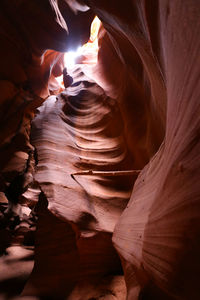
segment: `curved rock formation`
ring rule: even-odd
[[[7,175],[8,169],[13,167],[14,175],[12,178],[16,176],[16,172],[23,173],[28,155],[20,152],[28,153],[32,150],[29,144],[30,126],[30,120],[33,118],[35,110],[49,94],[49,88],[53,90],[58,89],[55,85],[54,77],[62,74],[63,64],[63,54],[55,51],[66,51],[71,42],[71,33],[73,30],[73,36],[74,44],[88,40],[90,24],[93,14],[89,11],[84,13],[80,11],[80,17],[76,15],[79,11],[73,12],[67,4],[63,1],[58,2],[54,0],[41,2],[33,1],[16,1],[13,3],[5,1],[1,1],[0,23],[1,23],[0,75],[1,97],[1,120],[0,137],[3,161],[1,165],[1,185],[7,185],[11,180]],[[8,165],[11,155],[13,160],[16,155],[20,165],[18,169],[13,161],[4,169],[4,164]],[[80,19],[83,25],[80,29],[75,31],[76,26],[75,21]],[[70,19],[70,25],[68,30],[65,20]],[[63,16],[59,9],[60,5],[63,11]],[[17,155],[13,149],[17,149]],[[54,49],[54,51],[48,50],[49,49]]]
[[[133,54],[137,52],[143,67],[144,75],[147,79],[147,86],[143,88],[145,92],[150,91],[151,110],[157,117],[157,126],[166,126],[166,133],[164,141],[159,150],[142,172],[136,183],[129,203],[116,227],[113,240],[116,247],[123,258],[125,267],[141,286],[147,288],[144,292],[144,297],[152,296],[155,300],[166,297],[165,292],[170,298],[191,299],[189,298],[199,299],[198,279],[200,270],[198,260],[199,244],[198,240],[199,232],[199,203],[198,196],[200,191],[194,178],[199,178],[199,100],[199,67],[195,64],[198,60],[199,44],[199,16],[200,8],[195,1],[186,2],[180,1],[155,1],[153,5],[145,1],[128,2],[125,6],[119,3],[114,8],[114,3],[90,1],[89,2],[103,22],[105,27],[112,36],[115,46],[122,56],[124,66],[131,62],[126,52]],[[131,283],[129,282],[128,298],[133,299],[138,296],[131,292]],[[179,26],[181,19],[185,26]],[[130,45],[124,48],[125,42]],[[165,115],[167,111],[166,124],[165,124]],[[195,32],[191,29],[195,27]]]
[[[23,294],[45,296],[54,294],[58,297],[66,297],[70,299],[82,299],[89,286],[99,284],[90,297],[97,298],[102,294],[111,295],[114,300],[119,298],[111,284],[115,278],[111,279],[113,275],[120,274],[120,263],[111,242],[111,237],[115,225],[129,198],[134,177],[127,176],[127,178],[105,175],[108,170],[123,170],[129,168],[132,164],[131,158],[128,154],[124,139],[120,113],[113,99],[106,96],[102,89],[82,75],[77,74],[78,83],[74,75],[75,83],[58,97],[52,96],[45,101],[33,123],[32,134],[32,142],[37,152],[38,162],[34,179],[39,185],[42,192],[39,197],[38,210],[39,218],[37,228],[35,254],[35,267]],[[90,169],[101,171],[99,176],[93,176],[71,175],[77,171]],[[105,292],[100,283],[109,273],[110,279]],[[77,285],[82,290],[77,297],[75,290]],[[55,272],[58,276],[55,281]]]
[[[36,218],[35,213],[26,207],[27,203],[33,209],[33,203],[37,201],[40,190],[37,185],[30,188],[26,195],[22,196],[32,183],[36,157],[34,149],[30,142],[31,121],[35,114],[36,110],[50,93],[58,90],[54,77],[62,74],[63,64],[63,54],[57,51],[65,51],[71,43],[71,35],[73,30],[73,44],[77,45],[88,40],[90,24],[94,14],[90,11],[82,12],[74,11],[63,1],[53,1],[16,1],[12,2],[1,1],[0,20],[1,25],[0,36],[1,43],[0,56],[0,77],[1,97],[0,106],[1,110],[0,131],[0,186],[1,190],[0,199],[0,225],[1,254],[5,255],[10,253],[8,247],[14,243],[29,245],[33,245],[34,241],[33,235]],[[12,294],[9,288],[9,282],[16,283],[8,269],[8,273],[12,278],[2,277],[1,292],[11,296]],[[30,272],[30,267],[27,272],[22,266],[21,272],[22,276],[16,280],[18,294],[23,288],[24,280]],[[75,22],[81,19],[82,27]],[[70,24],[69,29],[66,25],[70,18]],[[79,28],[76,36],[75,27]],[[62,16],[61,9],[64,11]]]
[[[102,299],[200,299],[199,286],[200,271],[199,254],[200,246],[199,239],[200,229],[199,214],[200,140],[199,136],[200,120],[199,90],[200,4],[194,0],[153,0],[118,1],[76,0],[14,1],[10,2],[2,0],[0,16],[1,29],[0,70],[1,101],[0,140],[0,178],[1,256],[0,264],[4,267],[11,261],[22,259],[22,276],[7,269],[8,276],[1,277],[2,297],[17,295],[61,299],[83,300]],[[63,72],[63,51],[79,45],[89,34],[89,25],[95,13],[103,23],[98,36],[99,49],[97,65],[83,64],[73,72],[74,85],[61,93],[54,79]],[[21,282],[12,281],[17,290],[11,295],[5,285],[16,276],[20,277]],[[20,247],[14,255],[13,244],[30,246],[28,254]],[[124,171],[142,169],[139,177],[127,175]],[[108,176],[108,171],[122,171],[123,176]],[[32,273],[33,259],[31,255],[34,251],[35,255]],[[27,255],[30,259],[29,264],[25,263]],[[37,110],[46,98],[44,104]]]

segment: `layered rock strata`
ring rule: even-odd
[[[133,163],[127,149],[123,134],[123,125],[119,108],[114,100],[106,96],[101,88],[82,74],[80,79],[80,71],[76,71],[75,84],[59,96],[50,96],[41,107],[32,125],[32,143],[36,149],[38,161],[34,178],[41,190],[37,207],[39,219],[37,225],[34,268],[23,294],[41,296],[67,297],[67,299],[83,299],[90,287],[94,286],[86,297],[97,298],[104,294],[105,299],[124,299],[125,295],[122,276],[121,281],[122,291],[118,291],[118,287],[112,286],[112,282],[117,280],[116,275],[122,272],[119,259],[112,245],[111,239],[114,228],[121,213],[126,206],[135,177],[130,175],[126,177],[106,175],[105,171],[116,171],[130,169]],[[100,175],[71,175],[79,171],[89,170],[100,171]],[[105,276],[111,278],[105,284]]]
[[[123,278],[119,275],[121,271],[120,257],[125,278],[128,300],[141,299],[199,299],[199,193],[199,114],[199,57],[200,7],[197,1],[140,0],[123,2],[90,0],[84,1],[51,1],[42,2],[29,1],[1,2],[1,68],[0,72],[1,86],[1,177],[1,215],[3,220],[1,232],[2,254],[13,254],[10,243],[27,243],[26,233],[37,226],[34,269],[24,289],[24,295],[42,296],[73,299],[96,299],[104,297],[122,299],[125,295]],[[30,123],[36,109],[49,94],[49,90],[56,92],[54,77],[60,74],[63,66],[61,51],[65,50],[67,41],[77,46],[77,40],[70,39],[67,32],[77,28],[76,9],[86,10],[86,4],[102,21],[104,29],[100,30],[98,64],[94,67],[82,66],[82,71],[96,81],[97,85],[85,78],[78,72],[74,77],[81,77],[78,82],[61,96],[49,98],[34,121],[32,139],[35,149],[30,143]],[[106,171],[112,170],[143,169],[131,192],[135,178],[82,175],[70,175],[85,170]],[[81,18],[86,27],[78,26],[77,37],[84,36],[90,22],[90,11],[84,16],[81,12]],[[18,201],[28,206],[33,210],[27,217]],[[30,265],[24,273],[27,280],[31,270]],[[114,229],[113,241],[116,253],[110,240]],[[10,257],[0,262],[5,266]],[[27,239],[32,248],[34,239]],[[38,22],[36,27],[32,26],[37,16]],[[22,291],[25,280],[17,292]],[[26,253],[19,257],[26,260]],[[69,29],[64,22],[68,19]],[[83,28],[84,33],[78,31]]]

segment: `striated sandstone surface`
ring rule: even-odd
[[[0,237],[0,265],[5,273],[0,280],[1,295],[4,300],[20,294],[24,297],[79,300],[110,299],[199,299],[200,264],[199,259],[200,241],[199,203],[200,151],[199,59],[200,39],[200,6],[197,0],[147,0],[125,1],[71,0],[19,1],[10,2],[2,0],[0,14],[1,32],[0,67],[1,107],[0,130],[0,218],[1,222]],[[95,13],[103,23],[98,36],[99,48],[97,65],[90,65],[89,59],[73,71],[74,85],[61,93],[55,79],[63,70],[63,55],[60,51],[79,46],[79,42],[87,41],[89,25]],[[100,171],[127,170],[143,169],[135,183],[136,176],[72,175],[77,172],[89,170]],[[9,289],[10,284],[15,287],[13,294]],[[37,110],[46,97],[44,104]]]
[[[114,227],[129,198],[134,176],[125,178],[108,176],[84,176],[78,175],[70,176],[76,171],[92,169],[100,171],[125,170],[134,164],[127,150],[123,134],[123,124],[119,110],[114,100],[106,96],[103,90],[93,82],[89,81],[84,75],[80,76],[81,70],[76,70],[78,81],[74,78],[75,84],[57,97],[53,96],[49,97],[41,107],[33,122],[32,131],[32,142],[37,153],[37,165],[34,178],[41,190],[37,209],[38,217],[35,247],[35,263],[33,271],[22,295],[49,296],[53,294],[55,298],[64,296],[70,299],[87,299],[99,297],[103,294],[106,299],[124,299],[125,293],[122,276],[120,280],[121,269],[120,261],[112,245],[111,238]],[[118,281],[122,288],[119,292],[116,285]]]

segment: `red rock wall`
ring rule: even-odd
[[[39,219],[37,225],[35,253],[35,266],[22,295],[42,295],[47,296],[52,294],[71,299],[81,299],[88,289],[88,297],[99,297],[102,293],[106,295],[118,293],[109,281],[105,283],[107,292],[103,291],[102,284],[108,276],[113,282],[121,273],[120,261],[112,244],[111,238],[114,227],[130,196],[131,182],[134,177],[123,181],[119,178],[103,175],[92,176],[70,175],[75,172],[90,169],[100,171],[118,170],[126,168],[132,164],[131,158],[127,154],[126,144],[123,138],[123,126],[115,126],[120,120],[120,114],[112,99],[110,99],[104,94],[103,90],[84,76],[78,76],[79,81],[75,82],[75,86],[62,93],[58,98],[52,96],[47,99],[33,123],[32,134],[32,144],[36,147],[38,162],[34,178],[38,183],[43,194],[39,199],[38,212]],[[123,288],[122,300],[125,295],[122,277],[120,283]],[[81,287],[82,292],[76,292]]]
[[[200,44],[199,35],[200,25],[199,21],[200,7],[196,1],[171,1],[155,1],[151,3],[147,1],[128,1],[125,6],[123,2],[89,1],[114,40],[113,44],[116,50],[121,56],[121,61],[133,76],[138,73],[138,65],[135,72],[135,64],[131,63],[136,51],[143,68],[143,87],[145,96],[144,101],[149,101],[150,108],[149,112],[156,121],[155,131],[166,127],[166,132],[162,145],[159,150],[142,171],[134,187],[130,202],[120,218],[115,229],[113,241],[124,262],[124,268],[127,272],[128,299],[135,299],[137,291],[133,289],[129,279],[135,277],[141,287],[145,287],[142,293],[146,297],[152,296],[154,300],[167,297],[161,293],[166,293],[168,297],[181,299],[199,298],[198,279],[200,270],[198,261],[199,245],[199,187],[198,183],[199,173],[199,117],[200,113],[199,98],[199,48]],[[132,101],[138,101],[133,97]],[[127,55],[128,51],[131,59]],[[135,92],[135,87],[131,86]]]
[[[2,150],[2,161],[1,168],[2,180],[1,185],[7,185],[11,180],[7,175],[8,170],[4,170],[4,164],[8,164],[10,160],[10,156],[15,157],[14,149],[18,147],[18,151],[23,152],[26,147],[26,153],[32,149],[28,144],[30,131],[30,120],[34,115],[34,111],[49,94],[49,87],[54,77],[62,74],[63,64],[63,54],[55,51],[66,51],[69,46],[69,39],[71,42],[71,33],[77,26],[74,21],[79,19],[67,5],[64,1],[60,1],[59,4],[63,11],[63,17],[60,11],[57,1],[31,1],[17,1],[13,2],[1,1],[1,8],[0,16],[1,28],[0,70],[1,100],[1,115],[0,139]],[[74,44],[78,45],[79,42],[88,40],[90,24],[93,16],[91,12],[80,13],[80,17],[83,25],[78,31],[77,36],[73,33]],[[24,155],[24,161],[18,170],[15,164],[11,162],[14,172],[22,172],[27,158],[25,154],[19,155],[21,160]],[[70,26],[68,28],[64,18],[70,19]],[[5,167],[11,171],[12,167]],[[54,49],[54,51],[48,50],[49,49]],[[12,144],[13,139],[15,145]]]
[[[78,7],[84,11],[85,7],[78,1],[52,1],[37,2],[17,1],[12,4],[2,0],[0,13],[1,31],[1,65],[0,69],[1,103],[0,138],[1,146],[1,203],[2,228],[0,233],[3,244],[1,254],[12,242],[34,244],[29,230],[37,225],[35,237],[35,264],[30,276],[30,267],[26,273],[27,282],[22,295],[28,296],[79,299],[142,299],[200,299],[198,284],[200,276],[199,251],[199,180],[200,146],[199,132],[200,122],[199,90],[200,8],[198,1],[168,0],[107,1],[90,0],[84,1],[94,12],[82,12],[76,17],[69,8],[68,3],[74,10]],[[99,35],[98,64],[94,67],[83,66],[74,73],[75,85],[57,99],[53,95],[44,103],[34,121],[30,143],[30,122],[37,108],[47,96],[55,74],[60,74],[62,69],[62,55],[55,51],[64,51],[66,43],[75,45],[87,33],[92,13],[97,14],[104,26]],[[80,176],[70,177],[73,172],[90,169],[99,171],[137,169],[143,169],[134,186],[135,177]],[[17,210],[19,201],[33,210],[27,218]],[[122,264],[127,290],[126,295],[119,257]],[[75,37],[66,34],[68,30],[76,33]],[[8,210],[5,195],[12,205]],[[77,17],[84,26],[77,26]],[[22,291],[24,282],[18,290],[18,294]]]
[[[41,192],[37,182],[33,181],[34,170],[37,162],[37,155],[30,141],[31,121],[34,117],[36,110],[50,93],[50,89],[56,89],[54,77],[62,74],[63,64],[63,53],[57,51],[66,51],[71,43],[75,46],[88,40],[91,21],[94,13],[72,11],[64,1],[19,1],[1,1],[0,18],[1,27],[0,34],[0,85],[1,89],[0,102],[0,192],[0,252],[2,256],[1,263],[3,270],[0,287],[2,297],[18,293],[23,289],[24,281],[30,273],[32,262],[23,263],[16,269],[14,264],[12,273],[9,268],[3,268],[9,260],[18,259],[18,252],[13,246],[17,243],[20,253],[19,257],[23,259],[24,251],[19,245],[24,244],[31,247],[34,243],[35,222],[37,213],[27,208],[27,204],[33,209]],[[82,27],[78,26],[78,22],[81,18]],[[12,281],[12,289],[8,288]],[[79,28],[75,33],[75,27]],[[8,258],[4,255],[8,253]]]

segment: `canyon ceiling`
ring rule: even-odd
[[[200,299],[200,110],[200,2],[196,0],[82,0],[18,0],[12,1],[0,0],[0,193],[0,299],[11,299],[130,300]],[[98,63],[91,63],[91,53],[79,59],[70,74],[74,82],[67,88],[61,88],[55,78],[62,75],[64,66],[64,52],[75,49],[89,40],[91,23],[96,15],[102,21],[98,35]]]

